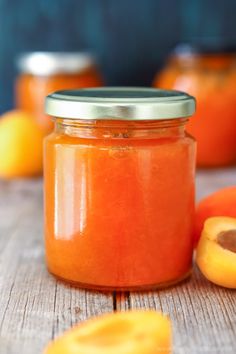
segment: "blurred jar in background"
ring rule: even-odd
[[[102,78],[96,66],[95,60],[91,54],[80,52],[33,52],[21,55],[18,59],[17,64],[19,70],[19,74],[16,80],[15,87],[16,108],[32,113],[37,122],[47,135],[53,128],[53,122],[44,114],[44,102],[47,95],[55,90],[103,86]]]
[[[197,111],[193,118],[189,123],[187,127],[188,132],[196,138],[198,145],[197,162],[198,166],[207,167],[213,167],[234,164],[236,161],[236,51],[232,48],[219,48],[201,45],[199,46],[179,45],[174,51],[167,62],[166,66],[155,78],[153,86],[168,89],[174,89],[187,92],[197,98]]]

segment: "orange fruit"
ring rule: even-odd
[[[171,352],[171,327],[170,320],[165,316],[154,311],[129,311],[110,314],[93,319],[86,322],[75,327],[51,343],[45,350],[45,354],[156,354],[166,354]]]
[[[34,121],[34,118],[29,114],[25,112],[17,110],[13,110],[4,114],[0,120],[0,177],[6,178],[27,177],[38,175],[42,172],[42,151],[43,133]]]

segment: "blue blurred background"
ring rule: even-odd
[[[56,50],[60,51],[69,50],[90,50],[97,55],[101,65],[101,69],[108,85],[150,85],[156,70],[160,68],[164,60],[171,49],[176,43],[190,40],[197,37],[205,37],[214,36],[216,41],[236,43],[236,0],[230,0],[75,0],[0,0],[0,113],[13,107],[13,84],[16,73],[14,62],[18,53],[35,50]]]

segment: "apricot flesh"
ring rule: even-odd
[[[202,199],[199,203],[196,208],[195,219],[195,244],[197,243],[201,235],[201,234],[205,220],[211,217],[216,216],[224,216],[236,218],[236,186],[229,186],[231,187],[222,188],[206,197]]]
[[[196,257],[196,261],[200,270],[207,279],[216,284],[224,287],[236,289],[236,218],[224,217],[213,217],[206,220],[202,234],[197,248]]]
[[[90,320],[73,328],[57,339],[49,344],[44,353],[47,354],[156,354],[154,353],[163,354],[171,353],[171,324],[167,316],[161,314],[154,311],[129,311],[110,314]]]

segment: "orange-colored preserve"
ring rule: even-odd
[[[55,131],[45,139],[45,228],[46,258],[49,271],[60,278],[83,287],[98,289],[141,289],[158,287],[177,282],[189,275],[191,268],[193,244],[194,186],[195,148],[194,140],[185,133],[186,118],[194,112],[194,101],[191,96],[152,89],[112,89],[68,91],[47,97],[47,113],[57,116],[70,109],[71,101],[67,101],[69,91],[75,103],[73,117],[64,117],[56,118]],[[176,115],[184,114],[186,117],[172,118],[174,107],[165,113],[174,100],[179,99]],[[100,113],[110,113],[110,118],[95,119]],[[139,112],[143,113],[144,119],[139,121]],[[162,119],[160,115],[172,115],[167,119]],[[130,108],[129,103],[135,105],[135,112]],[[61,97],[62,106],[57,105]],[[80,111],[82,118],[77,117]],[[187,105],[181,108],[181,103]],[[161,104],[165,106],[160,109]]]
[[[188,52],[189,48],[185,48],[186,52],[182,50],[171,57],[166,66],[161,73],[157,75],[154,82],[154,86],[166,89],[174,89],[188,92],[196,97],[197,101],[197,109],[196,113],[187,126],[187,130],[196,138],[198,146],[197,153],[197,162],[199,166],[208,167],[220,166],[232,164],[236,162],[236,111],[235,107],[236,97],[236,57],[235,52],[231,53],[221,53],[215,52],[211,53],[210,49],[203,52]]]
[[[88,53],[71,53],[35,52],[20,56],[18,64],[21,74],[17,77],[15,85],[16,107],[32,113],[40,127],[44,130],[46,134],[52,131],[53,127],[53,123],[44,112],[44,105],[45,97],[50,93],[62,89],[70,89],[102,86],[102,78],[95,65],[94,59]]]

